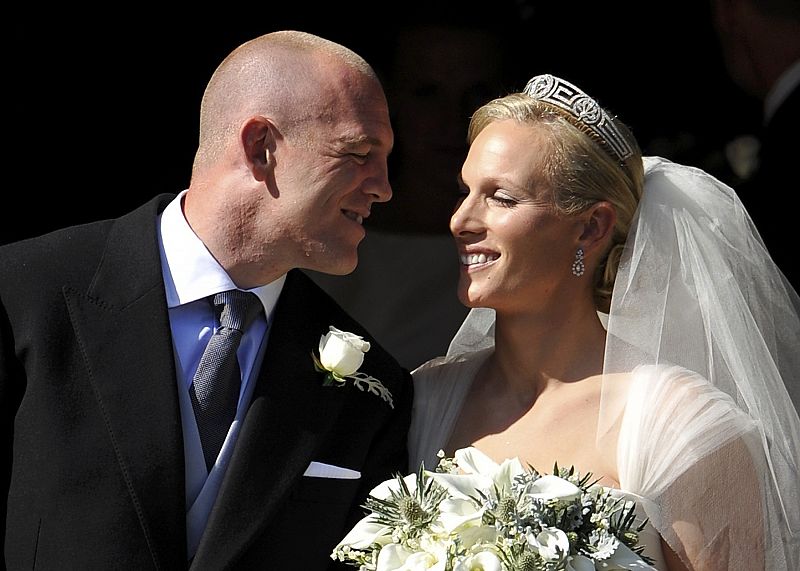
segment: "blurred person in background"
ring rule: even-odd
[[[732,180],[742,201],[755,222],[770,254],[796,290],[800,284],[794,244],[785,242],[787,233],[795,225],[795,210],[787,207],[789,201],[795,201],[800,187],[794,166],[797,160],[797,130],[800,126],[800,3],[796,0],[711,0],[712,17],[726,69],[730,77],[745,93],[759,101],[762,106],[762,125],[755,141],[752,172],[740,181]]]

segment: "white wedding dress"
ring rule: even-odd
[[[727,395],[717,390],[700,376],[678,367],[642,366],[630,376],[626,386],[627,404],[617,432],[617,458],[619,493],[637,502],[637,515],[650,519],[639,540],[645,547],[644,554],[652,558],[657,569],[665,569],[658,530],[670,541],[673,521],[695,521],[705,532],[718,536],[729,534],[735,540],[737,531],[715,517],[706,518],[704,500],[710,497],[720,499],[718,489],[712,493],[716,480],[686,479],[686,471],[705,456],[716,459],[720,438],[735,442],[747,442],[754,429],[752,421],[738,409]],[[445,448],[473,379],[493,348],[489,347],[478,351],[433,360],[414,370],[415,398],[413,420],[409,436],[409,450],[412,469],[422,461],[429,470],[436,466],[438,450]],[[734,455],[717,464],[720,470],[728,470],[732,461],[740,462],[743,457]],[[710,541],[700,545],[712,545],[706,556],[717,557],[715,542]],[[724,488],[733,495],[732,502],[742,500],[726,482]],[[701,513],[685,513],[696,508]],[[746,524],[752,527],[752,518]]]

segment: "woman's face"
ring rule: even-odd
[[[508,120],[491,123],[477,137],[471,146],[461,172],[462,193],[450,223],[461,261],[458,295],[461,302],[470,307],[492,307],[500,311],[529,311],[547,307],[547,303],[563,290],[566,280],[575,279],[570,270],[582,229],[580,219],[557,214],[552,204],[551,191],[545,184],[541,166],[547,147],[545,130],[540,127]]]

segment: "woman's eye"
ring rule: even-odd
[[[503,194],[494,194],[489,199],[502,206],[507,207],[515,206],[517,203],[517,201]]]

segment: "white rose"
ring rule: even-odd
[[[331,372],[337,377],[343,377],[351,375],[357,371],[363,362],[365,353],[370,349],[370,344],[361,337],[350,333],[341,331],[330,325],[330,331],[321,337],[319,345],[320,362],[324,368]]]

